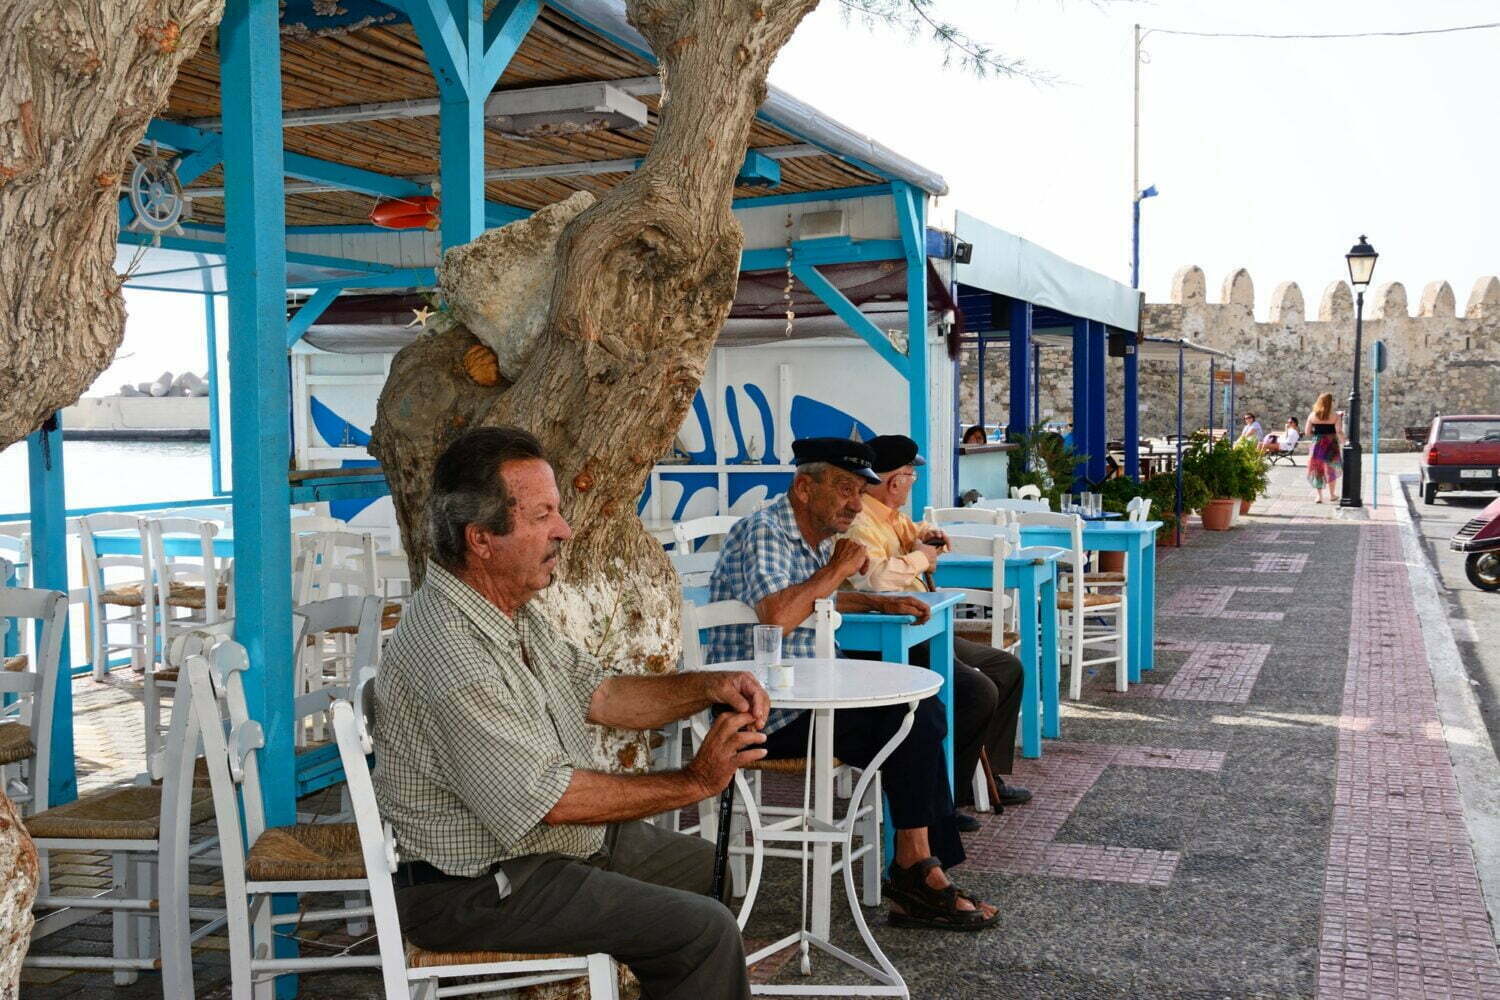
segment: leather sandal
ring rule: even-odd
[[[938,889],[928,884],[925,877],[932,868],[941,868],[941,863],[936,857],[928,857],[905,869],[892,863],[886,894],[901,910],[892,909],[888,916],[890,926],[968,932],[983,930],[997,922],[1000,913],[985,915],[979,902],[953,885]],[[969,901],[976,909],[966,911],[958,906],[960,899]]]

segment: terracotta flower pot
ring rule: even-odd
[[[1247,515],[1251,512],[1252,501],[1242,500],[1240,503],[1239,510],[1240,514]]]
[[[1201,518],[1205,529],[1212,531],[1224,531],[1230,528],[1232,521],[1234,509],[1238,501],[1227,498],[1216,498],[1208,502],[1201,511]]]
[[[1126,553],[1121,551],[1099,551],[1096,556],[1099,572],[1123,572],[1125,567]]]

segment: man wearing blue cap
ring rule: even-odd
[[[882,481],[867,488],[860,513],[842,537],[861,543],[869,560],[865,571],[852,577],[851,584],[858,590],[915,592],[933,590],[931,574],[948,541],[935,525],[915,523],[904,511],[920,466],[926,465],[914,440],[904,435],[880,435],[867,442],[875,456],[872,468]],[[954,788],[960,805],[972,804],[972,778],[983,751],[996,782],[996,810],[1030,801],[1030,791],[1005,783],[998,776],[1012,771],[1024,675],[1020,660],[1010,653],[956,636],[954,640],[955,735]],[[926,647],[914,651],[913,662],[925,662]],[[963,815],[964,819],[978,828],[978,821]]]
[[[814,657],[814,631],[799,626],[813,613],[815,601],[835,595],[839,611],[905,614],[924,622],[929,613],[927,605],[915,597],[854,592],[840,588],[852,576],[865,570],[868,559],[860,543],[835,537],[848,529],[861,509],[864,489],[880,482],[872,467],[875,453],[862,442],[841,438],[810,438],[792,443],[797,471],[787,495],[736,523],[727,535],[710,583],[710,600],[738,600],[756,609],[759,621],[784,628],[783,652],[790,657]],[[999,916],[996,908],[956,889],[944,871],[964,861],[943,749],[945,714],[935,698],[920,702],[910,732],[880,768],[895,830],[896,854],[886,889],[892,925],[973,932],[993,925]],[[901,725],[908,709],[902,705],[836,712],[834,752],[841,761],[865,767]],[[805,711],[773,710],[764,728],[768,759],[805,756],[810,717]],[[751,626],[728,626],[711,630],[705,658],[710,663],[749,659],[752,654]]]

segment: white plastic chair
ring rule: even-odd
[[[156,604],[151,579],[149,530],[144,519],[128,514],[101,513],[82,516],[77,521],[85,572],[91,667],[95,680],[102,681],[109,670],[111,654],[128,650],[132,666],[144,672],[153,658],[153,638],[150,611]],[[139,543],[139,554],[99,555],[94,537],[101,532],[133,532]],[[111,629],[126,629],[128,642],[112,642],[109,637]],[[121,609],[111,618],[110,608]]]
[[[233,1000],[273,997],[276,975],[380,966],[378,956],[275,958],[274,938],[280,933],[294,933],[301,924],[371,917],[370,905],[349,905],[333,909],[300,909],[296,913],[272,914],[271,894],[344,893],[362,902],[368,886],[357,832],[353,824],[304,824],[266,829],[257,756],[265,741],[259,723],[249,718],[242,677],[249,660],[243,645],[222,639],[205,654],[200,651],[186,659],[185,670],[197,737],[201,739],[212,791],[223,876]]]
[[[545,983],[586,978],[592,1000],[619,1000],[618,965],[607,954],[546,958],[533,955],[500,953],[447,955],[411,947],[409,959],[396,908],[392,874],[397,868],[397,844],[389,825],[382,823],[369,770],[368,755],[373,753],[373,684],[365,683],[356,686],[354,702],[339,700],[332,705],[333,726],[348,785],[371,900],[379,947],[379,958],[386,1000],[434,999],[439,995],[439,980],[460,977],[483,977],[485,982],[454,987],[449,995],[487,993]]]
[[[802,849],[768,847],[764,844],[802,820],[803,808],[762,805],[760,774],[765,773],[806,773],[806,758],[754,762],[735,775],[740,792],[731,829],[730,866],[736,896],[746,893],[748,885],[757,885],[765,856],[802,859]],[[866,905],[879,905],[883,847],[880,831],[883,807],[880,776],[876,773],[855,818],[856,833],[863,843],[845,859],[833,862],[832,874],[862,858],[861,895]],[[684,671],[707,668],[700,635],[703,629],[726,626],[760,624],[755,610],[741,601],[721,601],[698,607],[685,601],[682,610],[682,638]],[[814,614],[798,627],[814,629],[816,657],[826,659],[835,656],[834,634],[840,621],[830,598],[816,601]],[[717,799],[699,803],[699,834],[713,841],[717,831]],[[701,741],[711,721],[706,712],[693,719],[694,741]],[[741,928],[752,909],[755,896],[747,894],[739,914]],[[748,830],[752,844],[747,849],[740,840]],[[747,854],[752,859],[748,878],[743,860]]]
[[[1059,573],[1057,601],[1060,639],[1070,666],[1069,698],[1080,699],[1083,670],[1085,666],[1114,663],[1116,670],[1116,690],[1122,692],[1127,689],[1127,620],[1124,597],[1120,592],[1105,593],[1089,587],[1084,568],[1083,520],[1075,515],[1056,513],[1019,513],[1016,518],[1021,528],[1031,525],[1063,529],[1068,532],[1071,542],[1066,560],[1069,573]],[[1086,647],[1113,644],[1114,654],[1085,659]],[[1101,626],[1089,626],[1090,620],[1106,622]]]

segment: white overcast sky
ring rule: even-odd
[[[1212,300],[1229,270],[1249,267],[1263,319],[1270,290],[1282,280],[1297,280],[1311,311],[1325,284],[1343,275],[1342,254],[1364,232],[1381,254],[1375,280],[1401,280],[1414,309],[1426,281],[1447,279],[1462,309],[1476,276],[1499,273],[1500,136],[1494,102],[1500,91],[1500,29],[1437,36],[1306,41],[1191,38],[1152,33],[1144,45],[1141,184],[1156,184],[1162,195],[1143,204],[1143,284],[1150,301],[1165,300],[1176,268],[1194,262],[1206,270]],[[1154,3],[1075,0],[938,0],[939,13],[974,36],[1056,78],[1050,85],[1003,78],[982,80],[942,64],[942,54],[930,41],[847,21],[837,0],[823,0],[774,65],[773,83],[942,175],[952,189],[932,220],[961,209],[1117,279],[1128,282],[1131,124],[1131,26],[1229,32],[1305,33],[1412,30],[1500,20],[1495,0],[1258,0],[1160,0]],[[201,303],[196,297],[131,292],[125,354],[97,383],[95,393],[189,367],[204,371]]]

